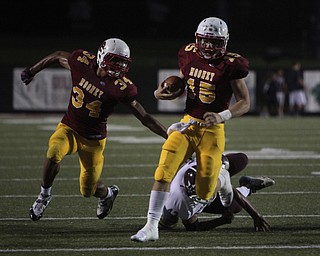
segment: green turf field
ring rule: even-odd
[[[78,180],[78,160],[76,155],[65,158],[53,188],[53,199],[41,220],[34,222],[28,218],[28,210],[39,192],[42,165],[48,139],[60,117],[51,115],[41,116],[2,116],[0,122],[0,255],[192,255],[223,255],[242,256],[279,255],[283,256],[302,255],[320,255],[320,117],[288,118],[272,118],[244,117],[228,121],[226,125],[226,151],[231,152],[245,151],[249,158],[249,166],[240,174],[245,175],[265,175],[275,179],[275,185],[250,196],[250,200],[272,225],[272,231],[268,233],[255,233],[253,227],[253,222],[246,212],[238,213],[233,223],[208,232],[186,232],[180,222],[175,231],[160,231],[160,238],[157,242],[137,243],[130,241],[130,236],[145,224],[149,197],[153,175],[163,140],[147,130],[131,116],[113,116],[109,121],[110,125],[109,138],[105,155],[105,166],[102,178],[108,185],[116,184],[121,188],[111,214],[105,220],[100,220],[95,217],[97,198],[83,198],[79,195]],[[166,126],[178,120],[178,116],[157,116]],[[233,184],[238,185],[239,174],[231,179]],[[216,217],[203,214],[203,218]]]

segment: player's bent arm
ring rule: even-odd
[[[241,116],[249,111],[250,107],[250,101],[249,92],[246,84],[244,78],[240,79],[237,79],[230,82],[236,101],[236,103],[232,105],[229,109],[232,115],[232,117],[237,117]]]
[[[46,68],[55,64],[59,64],[63,67],[70,70],[70,67],[68,63],[68,58],[70,54],[70,53],[63,51],[57,51],[45,57],[38,62],[36,64],[29,68],[32,74],[35,75],[42,70]]]
[[[234,200],[236,200],[241,207],[251,216],[254,221],[254,226],[256,231],[269,231],[270,229],[270,225],[264,218],[253,206],[237,189],[233,188],[234,196]]]
[[[153,132],[161,136],[166,139],[168,138],[166,127],[163,126],[160,122],[155,119],[148,113],[147,113],[143,107],[138,101],[135,100],[127,104],[131,110],[131,111],[134,115],[143,125],[147,127]]]
[[[67,52],[61,51],[57,51],[45,57],[34,65],[25,69],[21,72],[21,79],[25,85],[28,85],[33,79],[36,74],[42,70],[56,63],[58,63],[63,67],[70,70],[70,67],[68,63],[68,58],[70,54]]]
[[[206,112],[203,117],[207,126],[212,126],[226,121],[230,119],[235,117],[239,117],[248,112],[250,108],[250,99],[248,90],[244,79],[242,78],[243,79],[238,79],[230,81],[233,92],[233,93],[236,99],[236,103],[231,106],[230,108],[219,113],[211,112]]]

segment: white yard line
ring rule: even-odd
[[[92,248],[85,247],[81,248],[54,248],[32,249],[12,249],[0,250],[0,253],[5,253],[28,252],[84,252],[107,251],[156,251],[160,250],[163,251],[167,250],[169,251],[176,250],[180,250],[184,251],[189,250],[244,250],[255,250],[278,249],[292,250],[303,249],[319,249],[320,245],[308,245],[292,246],[288,246],[282,245],[284,246],[206,246],[172,247],[124,247]]]

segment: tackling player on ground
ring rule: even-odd
[[[107,139],[107,119],[113,112],[115,107],[119,102],[125,104],[142,124],[158,135],[167,138],[166,128],[147,113],[136,99],[137,93],[137,86],[126,76],[131,60],[129,47],[123,40],[112,38],[104,41],[98,49],[97,55],[81,49],[71,52],[57,51],[47,56],[34,65],[24,70],[21,74],[22,80],[27,86],[36,74],[42,70],[55,64],[59,64],[70,71],[72,80],[70,99],[67,111],[50,139],[43,170],[43,175],[40,194],[29,211],[30,218],[35,221],[41,218],[52,197],[51,189],[55,178],[59,171],[61,162],[66,155],[78,153],[80,165],[80,193],[85,197],[95,196],[99,198],[97,209],[97,217],[101,219],[109,214],[119,190],[118,186],[114,185],[106,187],[100,179],[104,162],[104,151]]]
[[[195,195],[195,182],[197,170],[197,163],[195,158],[184,165],[178,172],[171,184],[169,197],[164,207],[162,216],[159,223],[161,228],[170,229],[174,228],[180,218],[187,231],[207,231],[222,225],[231,223],[235,213],[240,212],[242,208],[246,210],[252,218],[254,222],[254,227],[256,231],[269,231],[270,225],[264,218],[253,206],[247,199],[250,194],[266,187],[271,186],[275,183],[272,179],[263,176],[259,177],[242,176],[239,180],[240,188],[233,188],[234,196],[232,203],[228,207],[224,207],[223,203],[219,197],[211,198],[206,204],[202,204],[191,199],[190,196]],[[232,176],[243,170],[248,165],[248,157],[243,153],[230,153],[223,156],[221,169],[218,178],[218,187],[227,186],[231,186],[229,175]],[[218,214],[223,214],[220,218],[207,221],[198,221],[198,215],[202,212]]]
[[[131,240],[139,242],[152,241],[159,239],[158,226],[164,205],[168,197],[171,182],[182,163],[186,161],[195,152],[197,160],[196,195],[192,198],[197,201],[207,202],[217,191],[217,183],[221,165],[222,154],[225,149],[225,142],[224,123],[232,118],[241,116],[249,111],[250,105],[249,93],[244,79],[248,74],[248,61],[238,54],[229,52],[226,49],[229,36],[227,24],[219,18],[209,17],[200,22],[195,34],[196,41],[182,47],[177,55],[180,69],[180,77],[184,79],[187,86],[187,98],[185,108],[185,114],[180,123],[174,124],[172,131],[162,148],[159,163],[154,176],[155,181],[151,191],[147,221],[144,227],[131,237]],[[167,93],[165,87],[159,86],[155,93],[156,98],[162,100],[169,100],[175,97],[174,93]],[[232,201],[233,194],[232,190],[220,190],[219,195],[226,204]],[[233,105],[229,106],[233,94],[236,101]]]

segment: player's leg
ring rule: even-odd
[[[196,149],[197,165],[196,187],[196,191],[197,195],[200,199],[207,200],[211,199],[214,195],[222,162],[221,160],[224,149],[225,142],[224,133],[224,126],[225,125],[221,124],[211,128],[207,128],[198,144]]]
[[[84,138],[79,138],[79,141],[81,141],[81,150],[79,150],[80,174],[80,193],[85,197],[89,197],[94,196],[99,198],[97,208],[97,217],[101,219],[109,215],[113,207],[113,204],[116,198],[120,188],[116,185],[112,185],[108,187],[103,183],[100,179],[102,173],[104,161],[104,157],[103,153],[105,148],[106,143],[106,139],[100,140],[87,140]]]
[[[59,124],[55,132],[51,136],[48,144],[47,157],[44,163],[43,170],[43,174],[40,193],[38,197],[32,206],[29,211],[29,215],[31,219],[35,221],[40,219],[42,216],[44,211],[50,202],[52,198],[51,191],[53,182],[60,169],[60,163],[65,156],[72,153],[76,152],[77,148],[77,144],[75,139],[74,134],[72,129],[62,124]]]
[[[191,152],[189,147],[187,138],[179,132],[173,132],[166,141],[162,147],[162,151],[160,157],[159,163],[154,175],[155,181],[150,195],[148,212],[147,221],[146,225],[135,234],[136,235],[131,236],[131,240],[139,242],[152,241],[157,240],[159,236],[158,231],[158,224],[160,220],[164,206],[169,194],[170,183],[177,171],[180,166],[189,155]]]
[[[237,174],[243,170],[245,169],[248,164],[248,158],[246,154],[242,153],[230,153],[225,155],[227,158],[229,162],[229,166],[228,171],[229,172],[231,177]]]
[[[177,224],[179,220],[179,219],[177,215],[172,213],[172,211],[169,211],[164,205],[163,212],[161,218],[159,222],[159,227],[165,229],[173,229]]]
[[[97,217],[101,219],[109,215],[113,207],[113,204],[116,198],[120,188],[116,185],[112,185],[108,187],[100,180],[101,174],[103,169],[104,159],[103,153],[105,148],[106,143],[106,139],[100,140],[88,140],[82,137],[79,137],[79,141],[81,142],[81,150],[79,150],[80,174],[80,193],[85,197],[89,197],[94,196],[99,198],[97,208]]]

